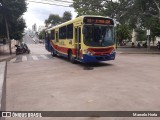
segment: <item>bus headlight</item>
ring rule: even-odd
[[[113,49],[110,54],[115,54],[115,49]]]
[[[84,50],[84,52],[88,55],[92,56],[93,54],[93,53],[87,50]]]

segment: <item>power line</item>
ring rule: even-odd
[[[44,1],[55,2],[55,1],[60,2],[73,3],[72,1],[59,0],[41,0]]]
[[[41,0],[37,1],[35,0],[31,0],[33,2],[39,3],[43,2],[44,3],[55,4],[55,3],[60,4],[68,3],[66,4],[69,5],[73,4],[73,2],[72,1],[62,0]],[[30,0],[28,0],[26,1],[30,2]],[[53,3],[53,2],[54,2],[54,3]]]
[[[34,1],[28,0],[27,2],[39,3],[44,4],[53,5],[66,7],[72,7],[68,5],[69,6],[65,5],[63,5],[51,3],[43,2]]]

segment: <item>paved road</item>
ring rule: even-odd
[[[155,111],[160,109],[160,95],[159,97],[160,89],[160,82],[159,77],[160,65],[159,63],[160,59],[160,55],[126,55],[118,54],[115,61],[105,62],[95,64],[91,64],[87,66],[80,64],[72,64],[66,59],[59,57],[51,58],[49,53],[44,50],[44,45],[30,45],[30,47],[32,54],[28,55],[24,55],[28,58],[32,56],[36,56],[40,59],[40,55],[44,55],[50,59],[42,59],[36,60],[32,57],[32,60],[23,61],[19,62],[8,62],[7,83],[7,110],[13,110],[20,111],[24,110],[51,111],[96,111],[144,111],[151,110]],[[159,118],[93,118],[51,118],[35,119],[38,120],[82,120],[153,120],[159,120]],[[8,119],[6,120],[18,120],[16,119]],[[26,120],[32,120],[30,117]],[[24,59],[23,56],[18,56],[20,57]],[[87,70],[88,67],[92,69]]]
[[[27,44],[35,44],[35,43],[31,37],[27,34],[25,34],[24,38],[23,36],[23,41]]]

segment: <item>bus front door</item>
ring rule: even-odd
[[[81,45],[81,27],[75,27],[75,41],[76,55],[76,59],[80,59],[80,55]]]

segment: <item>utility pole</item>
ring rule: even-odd
[[[7,38],[9,41],[9,48],[10,54],[12,54],[11,43],[11,41],[9,35],[9,30],[8,23],[5,13],[4,15],[5,10],[5,6],[3,4],[3,0],[2,0],[1,7],[2,5],[3,14],[6,28]]]
[[[9,48],[10,54],[12,54],[11,43],[11,41],[9,35],[8,22],[6,18],[6,16],[4,16],[5,24],[6,26],[7,38],[9,41]]]

